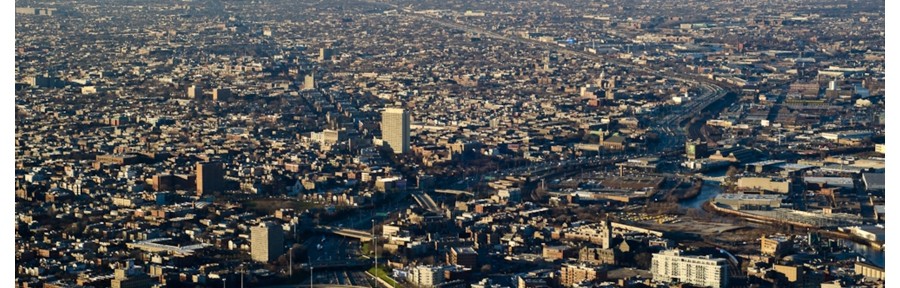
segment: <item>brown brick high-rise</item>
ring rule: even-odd
[[[196,182],[197,186],[196,188],[198,196],[211,192],[220,192],[223,190],[224,174],[224,170],[222,164],[218,162],[199,162],[196,167]]]

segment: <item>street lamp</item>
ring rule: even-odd
[[[372,244],[373,242],[372,248],[375,253],[374,260],[375,258],[375,267],[373,275],[373,285],[377,285],[377,279],[376,279],[378,271],[377,264],[377,255],[378,257],[377,250],[377,243],[375,240],[375,220],[374,218],[370,221],[372,221]]]
[[[245,271],[243,262],[240,266],[240,273],[241,277],[240,280],[241,288],[244,288],[244,275]]]
[[[375,232],[375,219],[372,219],[372,234],[373,246],[373,250],[375,254],[375,267],[377,271],[377,255],[378,257],[377,248],[377,242]]]
[[[293,270],[292,258],[293,254],[293,244],[290,249],[289,247],[289,275],[292,280],[293,278],[292,274]]]

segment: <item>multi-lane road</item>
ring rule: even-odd
[[[699,75],[684,74],[672,71],[662,72],[651,67],[638,65],[614,57],[606,58],[600,55],[586,51],[574,49],[554,44],[488,30],[478,27],[444,19],[427,14],[414,12],[410,10],[393,4],[374,1],[363,1],[365,2],[384,6],[391,9],[396,9],[401,17],[405,17],[459,30],[499,40],[528,45],[554,51],[561,54],[575,56],[592,61],[613,63],[620,67],[626,68],[633,71],[691,84],[701,89],[701,94],[692,101],[686,103],[678,109],[678,113],[673,113],[661,119],[652,125],[657,131],[661,131],[661,146],[666,147],[673,147],[677,143],[685,143],[682,129],[672,129],[671,131],[661,130],[666,127],[679,128],[679,125],[692,117],[699,115],[707,106],[725,96],[729,91],[721,87],[719,83]]]
[[[416,13],[410,10],[393,4],[368,0],[360,1],[396,10],[398,16],[428,22],[433,24],[480,35],[480,36],[504,41],[522,44],[554,51],[561,54],[575,56],[587,60],[614,64],[632,71],[691,84],[701,90],[700,95],[676,109],[675,113],[653,119],[649,127],[658,132],[660,140],[655,148],[649,149],[652,153],[638,151],[634,152],[616,153],[558,161],[551,160],[522,167],[509,168],[488,173],[486,177],[500,177],[508,175],[535,175],[539,173],[546,175],[554,174],[546,172],[598,166],[625,160],[629,158],[636,157],[673,154],[681,150],[686,139],[682,123],[701,114],[706,107],[723,97],[733,90],[724,88],[717,82],[699,75],[684,74],[673,71],[664,71],[656,70],[649,66],[636,65],[615,57],[608,58],[586,51],[574,49],[554,44],[502,33],[421,13]],[[370,222],[375,213],[394,211],[404,205],[409,205],[411,201],[404,194],[403,197],[396,197],[387,205],[380,207],[371,215],[360,215],[336,222],[354,229],[371,229]],[[474,182],[482,181],[482,177],[466,177],[456,183],[470,188]],[[406,201],[396,201],[403,198]]]

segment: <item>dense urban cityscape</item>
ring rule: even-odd
[[[885,287],[885,2],[858,0],[743,1],[569,0],[545,1],[481,0],[103,0],[59,1],[16,0],[15,17],[15,287],[606,287]]]

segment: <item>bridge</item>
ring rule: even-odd
[[[449,194],[458,196],[459,195],[463,195],[474,196],[474,194],[475,193],[462,190],[444,189],[435,189],[434,192],[436,193]]]
[[[709,176],[701,173],[696,175],[697,176],[703,180],[706,181],[720,182],[721,184],[726,178],[726,176]]]
[[[372,266],[372,261],[366,260],[352,259],[354,260],[343,260],[321,261],[315,261],[311,264],[304,263],[298,268],[304,270],[309,271],[310,267],[314,269],[326,269],[333,268],[337,269],[350,268],[366,268]]]
[[[411,195],[418,204],[424,208],[428,210],[433,212],[440,213],[441,211],[440,207],[436,203],[428,194],[423,192],[422,194],[416,193],[412,193]]]
[[[364,242],[367,241],[371,241],[373,238],[371,233],[359,230],[328,226],[321,225],[316,227],[316,230],[323,232],[331,233],[342,236],[354,238]]]

